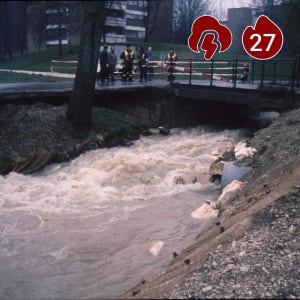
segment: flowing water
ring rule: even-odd
[[[119,147],[90,151],[67,163],[51,165],[42,171],[33,175],[22,175],[13,172],[0,178],[0,299],[67,299],[116,298],[120,293],[166,268],[173,258],[173,251],[178,253],[186,247],[204,230],[215,221],[216,213],[205,201],[217,199],[221,188],[209,182],[208,170],[210,163],[216,159],[230,143],[234,144],[242,138],[242,131],[236,130],[217,131],[207,127],[198,127],[190,129],[173,129],[170,136],[153,135],[141,138],[129,147]]]

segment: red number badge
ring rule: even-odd
[[[246,27],[243,33],[242,40],[243,46],[245,50],[251,57],[262,60],[270,59],[271,58],[278,54],[282,47],[283,43],[283,34],[280,28],[270,19],[266,15],[261,15],[257,20],[254,27],[250,26]]]

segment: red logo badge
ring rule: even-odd
[[[201,50],[205,51],[204,59],[210,60],[218,49],[218,52],[223,52],[227,50],[230,46],[232,42],[232,35],[230,30],[224,25],[220,24],[218,20],[211,16],[205,15],[197,18],[193,23],[191,29],[191,34],[188,39],[188,45],[190,49],[194,52],[198,53],[200,52],[198,48],[199,42]]]
[[[270,59],[271,58],[278,54],[282,47],[283,43],[283,34],[280,28],[270,19],[266,15],[261,15],[257,20],[254,27],[250,26],[246,27],[243,33],[242,40],[243,46],[245,50],[251,57],[262,60]]]

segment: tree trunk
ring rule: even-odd
[[[93,102],[96,78],[97,67],[100,44],[101,31],[103,30],[104,20],[104,13],[105,1],[85,1],[85,11],[81,34],[80,50],[75,79],[70,101],[67,111],[67,117],[74,127],[84,129],[90,128],[91,122],[91,117]]]

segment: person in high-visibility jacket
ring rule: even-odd
[[[122,80],[125,81],[128,77],[130,82],[132,79],[133,73],[132,75],[133,70],[133,66],[135,58],[135,54],[133,50],[129,44],[127,44],[126,47],[126,49],[121,53],[120,58],[123,66],[122,73]]]
[[[176,53],[175,53],[173,48],[170,48],[165,60],[168,72],[168,76],[167,80],[170,81],[171,81],[175,80],[175,76],[173,74],[175,71],[175,67],[176,63],[175,62],[177,61],[177,57]]]
[[[147,72],[148,58],[147,54],[142,46],[139,47],[139,52],[137,58],[137,63],[139,67],[140,75],[140,81],[141,83],[144,79],[145,83],[147,80]]]

